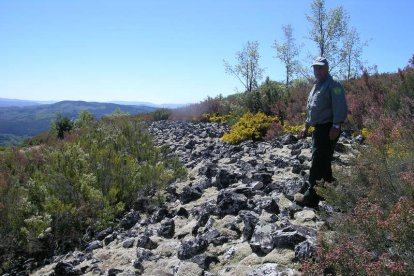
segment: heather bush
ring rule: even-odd
[[[197,121],[202,121],[206,119],[203,115],[206,114],[215,114],[224,115],[229,114],[233,105],[239,105],[239,100],[240,100],[237,96],[233,96],[226,98],[224,98],[220,95],[214,98],[209,97],[200,103],[192,104],[179,108],[171,110],[171,113],[169,119],[174,120]]]
[[[414,229],[414,142],[412,121],[414,117],[413,96],[414,84],[408,81],[414,75],[410,70],[399,71],[399,75],[365,76],[350,85],[363,84],[359,87],[370,95],[361,95],[358,102],[351,102],[352,126],[360,129],[367,142],[359,149],[360,153],[351,164],[352,171],[344,169],[338,172],[337,184],[321,187],[317,190],[327,201],[341,211],[331,225],[332,232],[322,232],[318,242],[318,253],[316,259],[303,265],[303,274],[317,274],[328,273],[346,275],[414,275],[414,269]],[[350,90],[351,95],[356,95],[355,91]]]
[[[237,144],[243,141],[249,140],[253,140],[255,141],[263,139],[269,126],[274,122],[276,122],[276,118],[269,116],[267,116],[263,113],[252,114],[250,113],[245,113],[240,119],[237,123],[235,123],[229,133],[227,133],[221,138],[225,141],[233,144]]]

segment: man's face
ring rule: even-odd
[[[319,81],[323,80],[327,77],[328,73],[328,67],[326,66],[321,66],[315,65],[314,67],[313,65],[314,75],[317,81]]]

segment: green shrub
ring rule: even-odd
[[[60,113],[59,112],[56,116],[56,117],[52,123],[52,130],[57,133],[57,138],[62,139],[64,138],[65,134],[66,133],[72,130],[73,126],[73,123],[68,116],[64,116]]]
[[[237,144],[243,141],[250,140],[261,140],[265,135],[267,130],[272,123],[276,121],[274,117],[267,116],[263,113],[258,113],[254,115],[250,113],[246,113],[246,114],[242,116],[238,122],[234,124],[230,132],[225,134],[222,138],[223,140],[232,144]]]
[[[0,233],[3,238],[0,242],[0,262],[6,261],[5,254],[10,254],[10,259],[15,259],[15,254],[38,257],[53,253],[53,250],[68,250],[81,245],[81,238],[88,227],[97,231],[109,226],[126,210],[133,208],[135,199],[140,195],[158,194],[168,184],[187,173],[179,160],[166,157],[166,152],[156,148],[152,139],[143,124],[132,118],[115,116],[72,131],[64,140],[56,140],[51,144],[22,149],[11,148],[0,153],[0,217]],[[160,196],[154,199],[154,204],[163,198]],[[71,243],[72,248],[60,247]],[[49,240],[45,241],[47,235]]]
[[[164,109],[159,109],[151,113],[151,119],[154,121],[168,120],[170,116],[171,112],[170,110],[166,109],[162,108]]]

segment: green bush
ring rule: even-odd
[[[244,141],[249,140],[261,140],[265,135],[267,130],[272,123],[276,121],[274,117],[267,116],[263,113],[258,113],[254,115],[250,113],[246,113],[246,114],[242,116],[238,122],[234,124],[230,132],[225,134],[222,138],[223,140],[232,144],[237,144]]]
[[[155,121],[168,120],[170,116],[171,112],[170,110],[166,109],[162,108],[164,109],[159,109],[151,113],[151,119]]]
[[[126,210],[133,208],[135,199],[140,195],[157,194],[169,183],[185,175],[186,171],[178,160],[165,157],[166,153],[155,147],[154,142],[142,123],[127,117],[110,117],[91,126],[72,131],[70,137],[64,140],[53,141],[53,144],[46,144],[24,149],[10,149],[0,152],[0,225],[0,233],[3,238],[0,242],[0,263],[16,258],[14,254],[38,257],[53,253],[57,246],[58,251],[72,249],[82,243],[80,239],[88,228],[98,231],[109,226]],[[155,198],[154,204],[163,199]],[[71,244],[72,248],[61,246]]]
[[[56,116],[56,117],[52,123],[52,130],[57,133],[57,138],[62,139],[64,138],[65,134],[66,133],[72,130],[73,126],[73,123],[68,116],[64,116],[60,113],[59,112]]]

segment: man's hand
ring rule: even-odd
[[[341,132],[340,128],[331,127],[329,134],[330,139],[331,141],[336,140],[339,136]]]
[[[300,138],[304,138],[303,139],[307,137],[308,135],[308,127],[305,126],[302,130],[300,136]]]

